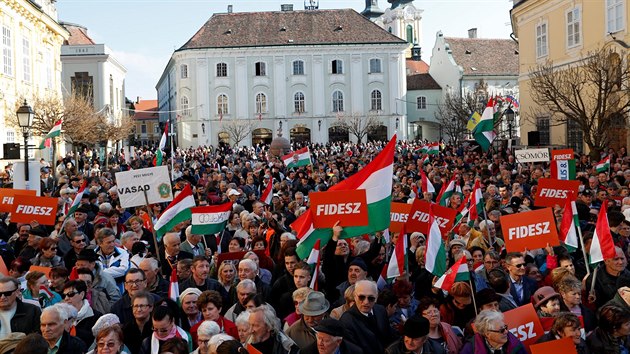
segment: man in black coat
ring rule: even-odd
[[[385,348],[398,339],[398,335],[389,324],[389,320],[385,309],[383,306],[376,304],[378,293],[377,286],[375,282],[367,280],[360,280],[355,285],[354,298],[355,296],[355,304],[341,316],[340,320],[347,330],[347,338],[352,342],[362,348],[364,354],[382,354]]]
[[[7,277],[0,279],[0,294],[5,295],[0,297],[0,311],[10,311],[15,308],[15,312],[13,316],[10,320],[10,328],[7,333],[16,332],[21,332],[26,334],[38,332],[40,325],[40,320],[41,310],[37,306],[23,302],[17,298],[19,293],[19,282],[14,278]]]
[[[346,339],[346,331],[342,323],[338,320],[331,318],[326,318],[321,321],[319,325],[315,326],[314,329],[316,332],[317,341],[303,349],[300,353],[305,354],[320,354],[320,352],[327,353],[352,354],[363,354],[363,350],[359,347]],[[317,349],[321,345],[322,350]]]
[[[163,238],[164,247],[161,247],[159,251],[161,255],[161,260],[162,276],[169,280],[173,268],[175,268],[178,261],[182,259],[193,259],[193,255],[191,253],[180,250],[181,239],[178,233],[174,232],[168,232]]]
[[[518,306],[522,306],[531,302],[531,297],[537,289],[536,282],[532,279],[525,276],[526,270],[526,264],[522,253],[515,252],[511,252],[506,255],[506,265],[508,272],[510,284],[510,292],[514,300]]]

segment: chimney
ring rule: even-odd
[[[228,5],[227,10],[228,13],[233,13],[233,5]]]
[[[474,39],[477,38],[477,28],[472,28],[468,30],[468,38]]]
[[[136,103],[140,103],[139,102],[141,98],[142,97],[138,96],[137,97]]]
[[[281,11],[285,12],[289,11],[293,11],[293,4],[281,4]]]

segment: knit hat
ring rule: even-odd
[[[199,296],[200,296],[202,292],[198,289],[193,287],[190,287],[180,293],[179,299],[183,304],[184,297],[188,295],[193,294]]]
[[[109,313],[108,314],[104,314],[97,320],[92,328],[92,333],[94,337],[97,337],[99,332],[103,329],[107,327],[110,327],[116,324],[120,324],[120,320],[117,315]]]
[[[365,262],[362,258],[358,257],[351,262],[349,266],[356,266],[367,272],[368,270],[368,268]]]

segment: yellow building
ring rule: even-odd
[[[583,142],[582,134],[573,123],[557,125],[553,116],[541,110],[531,98],[530,71],[549,60],[556,66],[569,65],[581,59],[588,53],[610,46],[621,52],[628,51],[626,43],[630,43],[628,23],[630,13],[628,0],[514,0],[511,16],[513,31],[519,42],[519,75],[521,122],[521,140],[524,145],[543,145],[567,146],[584,153],[587,148]],[[617,128],[620,133],[614,136],[618,139],[610,144],[615,147],[625,146],[627,134],[625,122],[621,122]],[[539,139],[539,144],[534,141]]]
[[[22,133],[16,125],[16,109],[19,101],[25,99],[32,104],[34,96],[44,97],[50,95],[61,97],[61,73],[60,50],[63,43],[70,34],[58,23],[55,0],[2,0],[0,4],[0,36],[2,36],[1,46],[0,73],[0,157],[3,156],[5,144],[17,144],[23,142]]]

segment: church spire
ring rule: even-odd
[[[388,0],[388,2],[392,4],[390,9],[394,9],[405,4],[413,2],[413,0]]]
[[[365,0],[366,6],[365,8],[361,13],[363,16],[371,20],[373,20],[379,17],[384,14],[384,11],[379,8],[378,4],[378,0]]]

